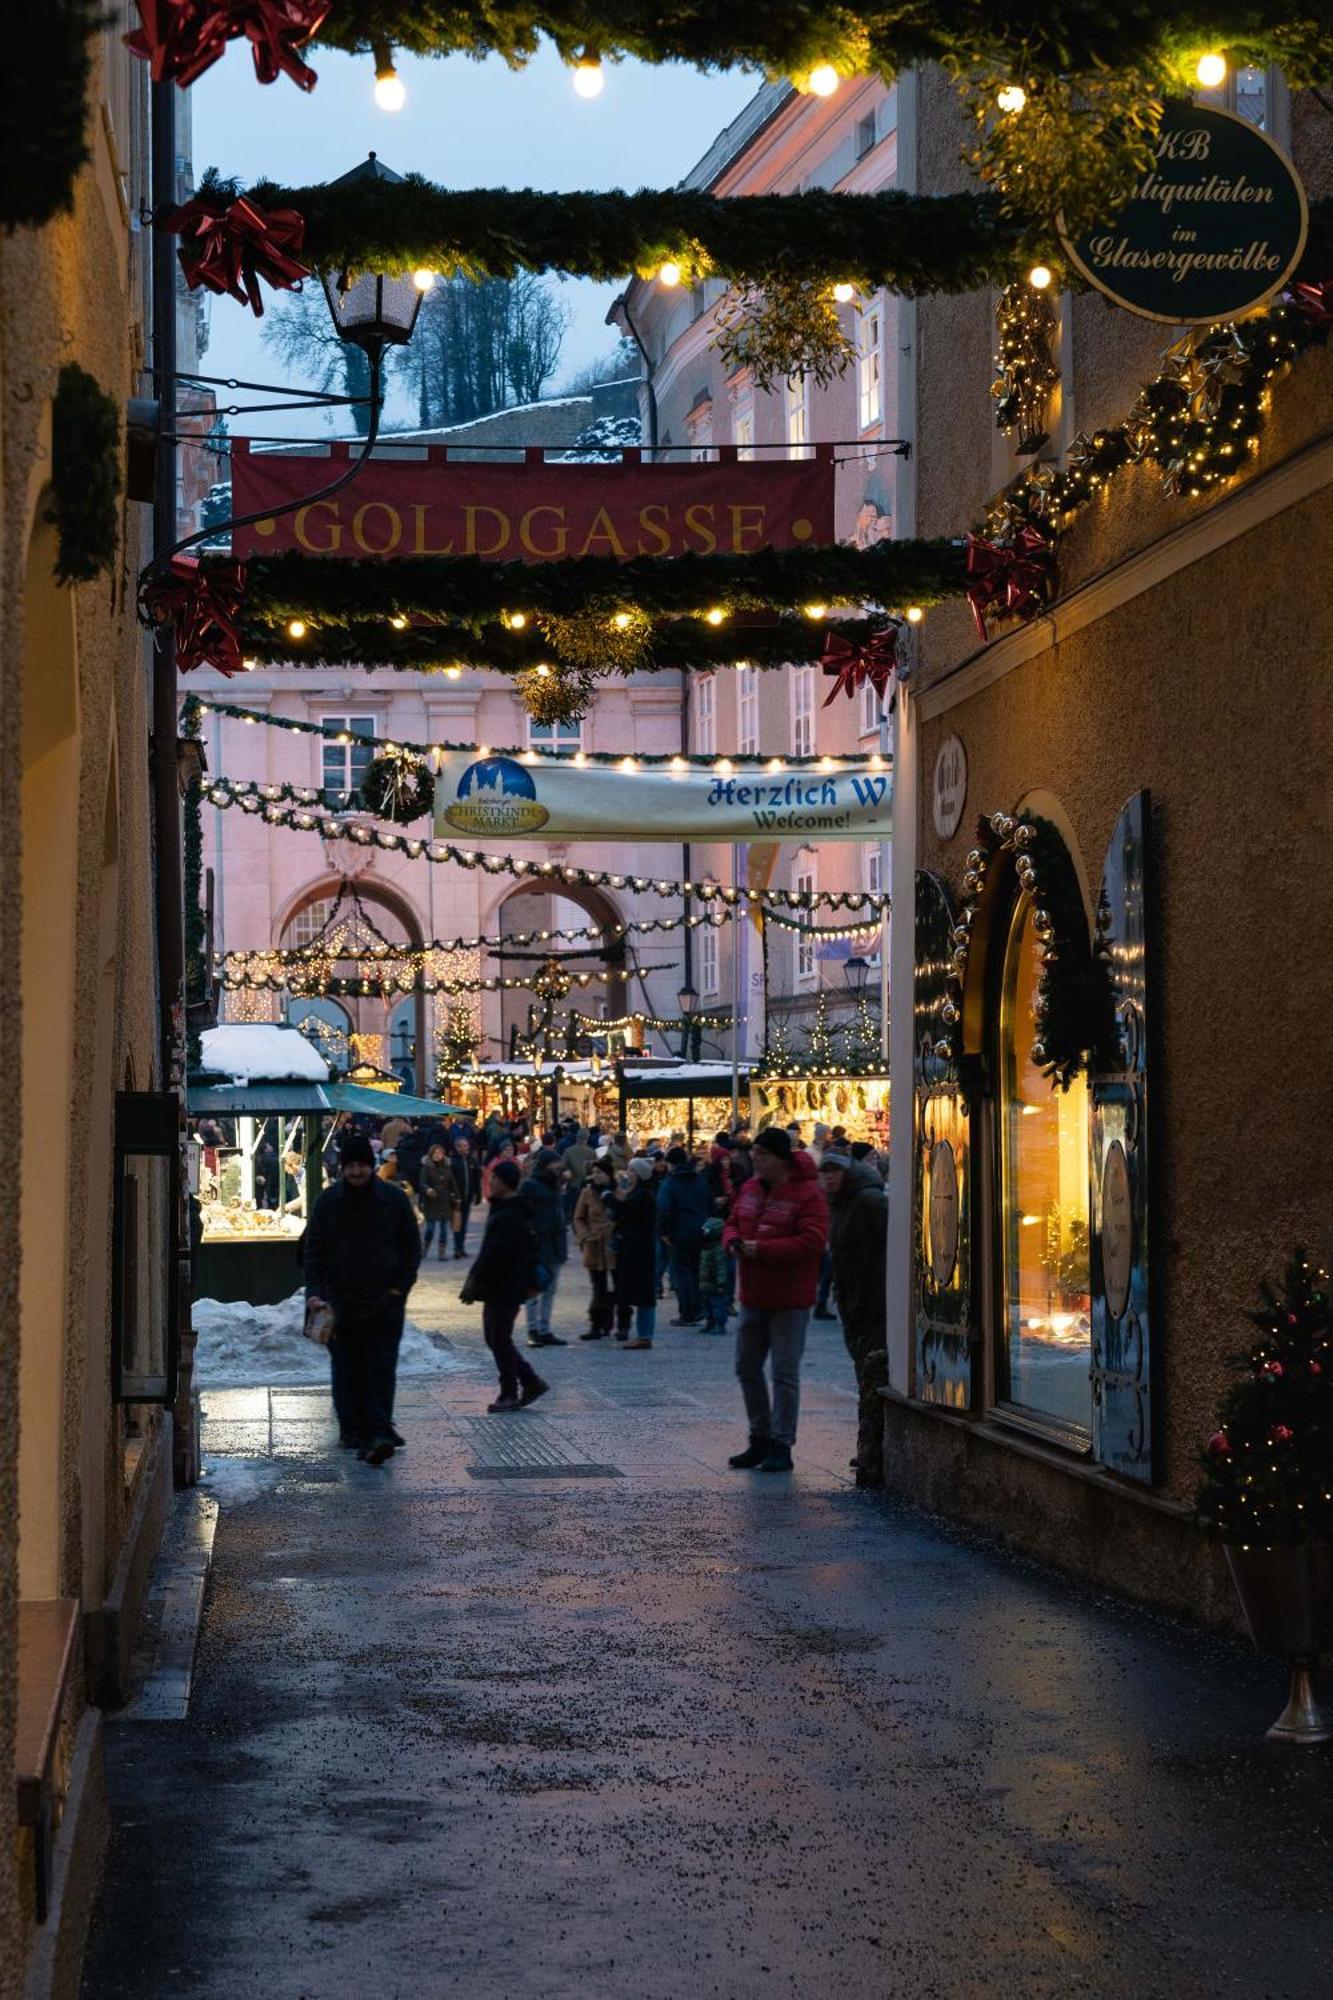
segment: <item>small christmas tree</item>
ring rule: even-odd
[[[1249,1353],[1232,1358],[1237,1377],[1227,1391],[1220,1410],[1220,1425],[1201,1454],[1205,1475],[1197,1496],[1201,1515],[1226,1543],[1247,1548],[1272,1548],[1333,1539],[1333,1328],[1326,1275],[1300,1248],[1290,1257],[1280,1297],[1265,1283],[1263,1309],[1249,1315],[1258,1333]]]
[[[767,1020],[765,1039],[760,1065],[760,1073],[778,1076],[789,1074],[797,1062],[792,1044],[789,1017],[782,1014],[770,1013]]]
[[[479,1043],[475,1019],[470,1009],[464,1006],[450,1007],[447,1023],[437,1029],[436,1040],[437,1071],[436,1078],[437,1087],[442,1089],[447,1081],[472,1067]]]
[[[862,1074],[883,1068],[880,1026],[873,1014],[867,996],[863,993],[857,996],[855,1015],[843,1028],[846,1070],[852,1074]]]
[[[838,1064],[834,1040],[828,1021],[827,998],[822,989],[819,994],[813,1023],[806,1032],[807,1046],[806,1065],[814,1070],[830,1072],[837,1070]]]

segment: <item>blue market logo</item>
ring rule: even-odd
[[[532,774],[515,760],[499,756],[482,759],[469,765],[459,778],[454,799],[443,815],[448,824],[466,832],[483,835],[528,833],[543,827],[549,819],[549,812],[538,800]]]

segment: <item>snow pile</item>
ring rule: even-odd
[[[229,1023],[203,1032],[201,1038],[202,1070],[240,1081],[294,1079],[313,1082],[328,1081],[329,1065],[307,1038],[295,1028],[263,1023]]]
[[[241,1302],[196,1301],[191,1310],[197,1334],[196,1380],[202,1388],[324,1384],[328,1381],[329,1365],[326,1352],[303,1336],[304,1297],[299,1292],[280,1305],[256,1306]],[[399,1377],[458,1372],[467,1366],[409,1320],[405,1327],[399,1358]]]

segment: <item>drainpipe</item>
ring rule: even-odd
[[[608,321],[625,330],[634,342],[643,363],[643,381],[647,397],[648,411],[649,449],[654,458],[658,447],[658,412],[652,358],[630,313],[627,292],[615,300],[608,314]]]
[[[182,862],[176,743],[178,728],[175,640],[170,621],[154,627],[151,692],[151,777],[156,865],[156,911],[161,1087],[168,1088],[178,1045],[184,1047],[184,954]],[[154,231],[151,268],[153,371],[160,416],[153,513],[154,556],[175,546],[177,536],[176,343],[175,244],[169,232]],[[176,205],[176,84],[166,81],[151,85],[151,201],[158,213]]]

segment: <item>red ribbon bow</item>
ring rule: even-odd
[[[317,33],[329,10],[329,0],[209,0],[136,0],[142,27],[123,38],[132,53],[149,61],[153,81],[175,80],[182,89],[189,86],[221,57],[229,40],[244,37],[250,41],[256,74],[260,83],[269,84],[284,72],[303,90],[312,90],[318,77],[296,52]]]
[[[201,571],[197,557],[178,555],[172,558],[168,570],[148,579],[140,595],[146,620],[158,625],[170,622],[175,626],[178,670],[184,673],[208,664],[229,678],[243,670],[243,650],[237,623],[247,577],[242,563],[225,563]]]
[[[986,614],[1031,619],[1050,602],[1055,586],[1055,558],[1053,545],[1040,529],[1029,523],[1017,530],[1011,540],[1000,544],[969,533],[966,544],[966,573],[971,580],[966,592],[982,642],[988,641]]]
[[[1289,288],[1290,300],[1318,327],[1333,326],[1333,278],[1317,283],[1303,281],[1294,283]]]
[[[262,317],[263,309],[259,280],[263,278],[276,289],[292,289],[312,273],[294,254],[303,247],[305,220],[297,211],[288,209],[266,212],[245,198],[206,189],[159,218],[157,227],[183,236],[179,260],[191,290],[203,286],[216,293],[230,295]]]
[[[889,626],[869,637],[864,645],[858,647],[836,632],[827,632],[821,662],[823,674],[834,677],[834,683],[822,705],[828,707],[841,692],[852,700],[862,684],[869,682],[881,700],[886,693],[897,665],[897,627]]]

